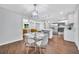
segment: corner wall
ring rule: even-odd
[[[79,9],[78,7],[74,14],[74,39],[76,44],[79,50]]]
[[[18,14],[3,8],[0,8],[0,45],[6,44],[9,43],[23,39],[22,38],[22,16]]]

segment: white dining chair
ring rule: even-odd
[[[26,52],[28,55],[30,47],[32,47],[33,46],[34,48],[33,44],[36,42],[32,39],[34,39],[34,34],[32,33],[28,33],[24,34],[24,39],[25,49],[27,46],[27,52]]]
[[[36,42],[37,46],[38,48],[39,46],[40,55],[42,53],[42,49],[46,49],[46,47],[48,44],[48,34],[46,33],[43,33],[39,34],[44,36],[39,36],[38,40],[39,39],[42,39]]]

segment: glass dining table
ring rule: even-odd
[[[34,43],[33,41],[35,49],[34,53],[35,52],[37,51],[37,48],[41,48],[39,49],[41,54],[41,49],[42,43],[43,45],[45,40],[44,39],[46,35],[46,34],[40,31],[37,32],[32,32],[34,33],[30,32],[32,33],[26,33],[27,38],[28,36],[27,40],[32,39],[28,42],[30,43],[33,39]],[[47,39],[47,41],[48,41],[48,40]]]

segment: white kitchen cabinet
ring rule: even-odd
[[[75,42],[74,41],[74,30],[72,29],[73,30],[68,30],[66,27],[64,30],[64,40],[69,41]]]

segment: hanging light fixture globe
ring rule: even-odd
[[[32,12],[32,17],[33,19],[37,19],[38,17],[37,5],[37,4],[32,5],[34,6],[34,10]]]

